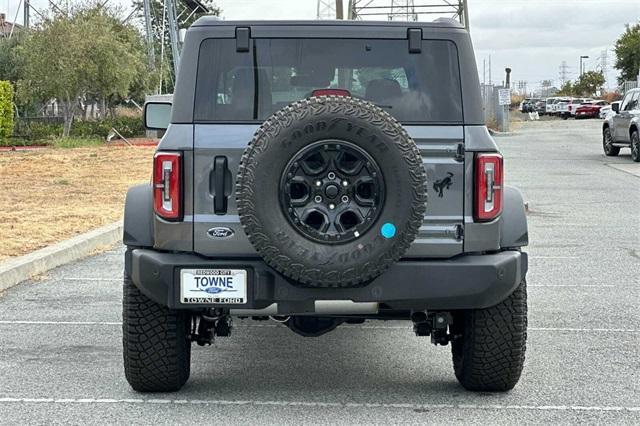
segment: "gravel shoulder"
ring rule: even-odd
[[[135,147],[103,147],[0,152],[0,191],[5,209],[0,221],[0,232],[2,243],[0,247],[0,260],[22,255],[121,219],[126,191],[129,186],[149,180],[154,147],[148,146]]]

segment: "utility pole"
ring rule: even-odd
[[[486,85],[486,59],[483,59],[483,86]]]
[[[492,82],[491,63],[491,55],[489,55],[488,62],[488,71],[489,85],[490,85],[494,84]]]
[[[29,29],[30,23],[30,0],[24,0],[24,7],[23,14],[24,12],[23,21],[23,25],[25,29]]]
[[[342,20],[344,19],[343,8],[343,4],[342,0],[335,0],[336,18],[338,20]]]
[[[580,77],[582,76],[584,72],[583,67],[583,59],[587,59],[590,57],[587,55],[581,55],[580,58],[580,71],[579,75]]]

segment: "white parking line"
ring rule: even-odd
[[[527,284],[527,288],[535,287],[550,288],[558,287],[559,288],[583,288],[581,287],[588,288],[608,288],[617,287],[614,285],[603,285],[599,284],[595,285],[580,284],[572,285],[535,285]]]
[[[109,322],[87,321],[26,321],[18,320],[14,321],[8,320],[0,320],[0,325],[66,325],[96,325],[121,326],[123,322]]]
[[[472,410],[526,410],[549,411],[609,411],[640,412],[640,406],[591,406],[569,405],[512,405],[490,404],[427,404],[393,403],[324,402],[304,401],[251,400],[200,400],[170,399],[121,399],[87,398],[78,399],[74,398],[8,398],[0,398],[0,403],[24,403],[47,404],[133,404],[166,405],[173,404],[177,405],[192,404],[221,405],[225,406],[236,405],[291,407],[319,407],[324,408],[328,407],[341,408],[362,408],[366,409],[373,408],[419,410],[451,409]]]
[[[110,278],[90,277],[60,277],[62,278],[57,278],[54,280],[61,281],[95,281],[116,282],[122,282],[122,278]]]
[[[72,326],[121,326],[122,322],[79,321],[39,321],[5,320],[0,320],[0,325],[49,325]],[[571,332],[607,332],[630,333],[640,333],[640,329],[599,328],[580,328],[558,327],[528,327],[528,331],[558,332],[556,331]],[[396,326],[386,325],[345,325],[337,330],[354,329],[378,329],[401,330],[413,330],[411,325]],[[233,327],[240,328],[281,328],[285,325],[275,324],[237,324]]]
[[[576,259],[581,257],[579,256],[540,256],[532,255],[527,257],[529,257],[529,259]]]

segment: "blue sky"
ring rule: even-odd
[[[500,82],[503,78],[503,69],[508,66],[513,69],[512,81],[528,81],[528,87],[537,87],[543,79],[550,79],[559,85],[559,65],[566,60],[570,79],[576,78],[579,71],[579,56],[586,55],[590,57],[585,63],[588,70],[599,68],[602,51],[608,52],[607,78],[610,86],[615,84],[616,72],[613,68],[615,58],[612,50],[615,41],[625,28],[625,24],[636,23],[640,21],[640,0],[469,0],[471,31],[479,67],[480,78],[483,79],[483,62],[491,55],[493,81]],[[217,4],[222,7],[224,19],[316,19],[316,0],[217,0]],[[7,12],[12,21],[21,0],[0,0],[0,12]],[[109,0],[110,4],[120,6],[126,10],[131,8],[131,0]],[[49,0],[31,0],[33,6],[45,11]],[[373,0],[378,4],[389,4],[384,0]],[[18,22],[22,20],[20,11]]]

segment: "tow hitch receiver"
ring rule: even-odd
[[[425,310],[420,312],[413,312],[411,316],[413,323],[413,330],[417,336],[431,336],[431,344],[446,346],[449,341],[453,340],[454,336],[448,333],[448,326],[453,323],[451,314],[447,312],[443,312],[427,313]]]
[[[198,317],[194,317],[190,336],[190,340],[195,341],[199,346],[210,345],[212,344],[216,336],[223,337],[227,337],[231,335],[232,323],[232,318],[227,314],[223,314],[221,310],[216,309],[206,314],[202,314]]]

